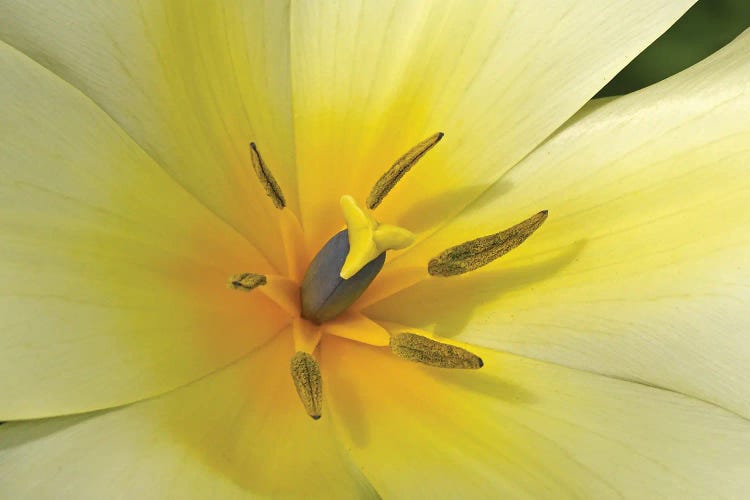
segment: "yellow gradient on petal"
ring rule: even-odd
[[[408,230],[388,224],[380,224],[368,210],[358,205],[351,195],[343,195],[340,200],[340,205],[347,225],[349,245],[349,250],[339,276],[345,279],[349,279],[362,269],[366,265],[387,250],[396,250],[408,247],[414,240],[414,235]]]
[[[373,185],[393,162],[421,140],[438,130],[446,132],[439,148],[425,157],[398,185],[378,209],[380,218],[407,228],[419,235],[430,233],[477,196],[567,120],[615,74],[662,33],[693,4],[694,0],[635,0],[627,2],[588,0],[551,2],[543,0],[405,2],[398,0],[336,0],[328,2],[293,2],[290,11],[290,49],[295,148],[302,220],[310,248],[320,248],[337,229],[337,200],[345,192],[365,201]]]
[[[403,360],[384,350],[326,335],[321,344],[321,362],[330,412],[342,441],[383,498],[672,498],[741,497],[750,485],[745,459],[750,440],[750,425],[744,419],[706,403],[674,393],[475,347],[468,347],[486,362],[480,371],[442,370]]]
[[[709,401],[750,418],[750,294],[750,147],[750,35],[749,31],[700,64],[647,89],[619,98],[593,103],[515,168],[471,208],[434,235],[390,263],[394,273],[428,261],[437,252],[453,244],[499,229],[542,207],[551,209],[544,228],[525,244],[484,269],[461,277],[425,282],[365,310],[371,317],[416,325],[472,343],[627,379],[634,379]]]
[[[284,2],[173,0],[81,3],[77,0],[40,0],[34,3],[3,2],[0,8],[0,38],[29,55],[94,101],[179,184],[263,252],[280,273],[284,263],[276,211],[254,174],[248,143],[255,142],[284,192],[290,209],[297,211],[297,199],[289,60],[289,8]]]
[[[431,279],[435,279],[428,274],[426,265],[418,266],[414,266],[407,268],[394,268],[387,264],[376,279],[365,292],[358,301],[354,303],[352,307],[358,310],[364,309],[383,300],[424,280]]]
[[[302,228],[298,219],[294,213],[288,209],[284,209],[279,214],[279,223],[286,260],[288,277],[300,284],[310,258],[308,254]]]
[[[322,332],[320,325],[317,325],[302,318],[295,318],[293,321],[291,334],[292,334],[295,352],[304,352],[309,354],[313,353],[321,340]]]
[[[160,499],[330,498],[334,499],[379,498],[358,467],[339,444],[326,409],[321,420],[312,421],[302,408],[289,373],[289,361],[295,351],[288,330],[245,359],[192,384],[160,397],[107,412],[33,422],[9,423],[0,426],[0,442],[14,445],[0,447],[0,495],[4,498],[110,498],[113,491],[129,498]]]
[[[288,316],[293,317],[299,316],[300,310],[299,286],[297,282],[291,280],[285,277],[274,275],[268,275],[266,285],[256,288],[254,292],[263,294],[279,306]]]
[[[324,323],[321,327],[324,333],[352,340],[370,345],[382,347],[389,345],[390,337],[389,332],[382,326],[359,313],[352,311],[347,311],[333,320]]]
[[[177,184],[103,111],[67,83],[7,45],[0,43],[0,99],[3,111],[0,126],[0,284],[0,391],[3,395],[0,420],[31,418],[94,410],[150,397],[195,380],[243,356],[283,327],[286,318],[263,294],[243,294],[226,288],[226,278],[244,269],[266,274],[273,269],[256,248]]]

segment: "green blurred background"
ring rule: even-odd
[[[700,0],[668,31],[657,40],[617,75],[596,97],[625,94],[659,81],[694,64],[722,47],[750,26],[750,0]]]

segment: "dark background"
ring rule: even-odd
[[[721,48],[750,26],[750,0],[700,0],[668,31],[658,39],[625,68],[599,93],[596,97],[619,95],[634,91],[659,81],[692,65]]]

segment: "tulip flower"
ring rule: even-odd
[[[591,101],[598,90],[687,10],[693,1],[384,1],[0,0],[0,421],[0,496],[4,498],[226,498],[269,497],[340,498],[710,498],[746,496],[750,484],[750,303],[750,32],[690,69],[630,95]]]

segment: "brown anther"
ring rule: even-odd
[[[250,291],[259,286],[264,286],[267,282],[266,275],[250,273],[240,273],[242,274],[233,275],[229,280],[229,286],[235,290],[246,291]]]
[[[390,345],[392,352],[403,359],[441,368],[464,369],[477,369],[483,367],[483,362],[480,357],[460,347],[439,342],[420,335],[409,333],[398,333],[391,336]]]
[[[370,194],[366,201],[368,208],[372,210],[378,206],[384,198],[404,175],[433,147],[443,138],[444,134],[439,132],[419,143],[398,159],[378,180],[372,189]]]
[[[428,271],[430,275],[444,277],[462,274],[476,269],[486,265],[509,252],[520,245],[539,228],[546,219],[548,214],[546,209],[524,221],[506,230],[490,235],[471,240],[446,250],[431,260],[428,265]]]
[[[299,351],[295,354],[291,361],[290,367],[292,376],[298,395],[306,410],[309,416],[316,420],[321,417],[322,407],[322,380],[319,366],[317,362],[311,354]]]
[[[282,191],[275,179],[263,160],[255,144],[251,142],[250,147],[253,168],[259,180],[263,186],[267,194],[271,199],[275,207],[282,210],[286,204]]]

